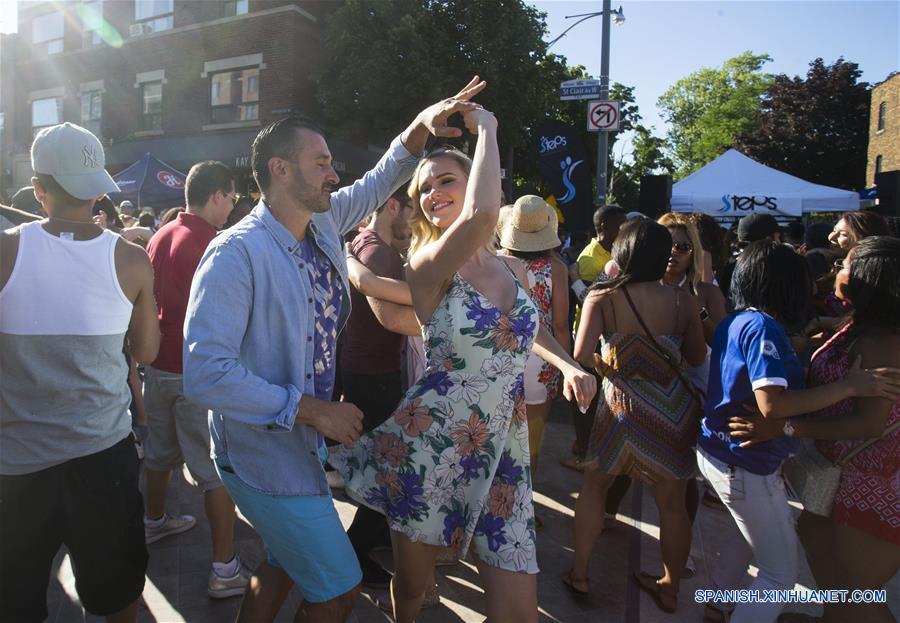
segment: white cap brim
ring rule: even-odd
[[[52,176],[66,192],[78,199],[87,200],[96,198],[105,194],[122,192],[118,186],[106,170],[102,170],[89,174]]]

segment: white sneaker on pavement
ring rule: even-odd
[[[208,594],[210,598],[219,599],[242,595],[249,582],[252,572],[241,564],[239,564],[238,569],[234,576],[228,577],[221,577],[213,570],[210,571],[208,583]]]
[[[156,527],[152,527],[147,523],[147,519],[144,520],[145,526],[145,543],[150,544],[168,536],[182,533],[188,531],[196,525],[196,519],[190,515],[171,515],[165,514],[163,523]]]

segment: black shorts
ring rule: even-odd
[[[106,450],[30,474],[0,477],[0,621],[39,621],[47,618],[46,594],[53,560],[61,545],[68,547],[76,580],[76,589],[84,607],[90,613],[103,616],[123,610],[142,594],[148,558],[144,535],[142,498],[138,488],[139,464],[132,436],[125,439]]]

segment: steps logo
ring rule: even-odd
[[[565,136],[558,135],[553,138],[549,138],[546,136],[541,136],[540,141],[540,147],[539,152],[541,156],[545,154],[567,146],[567,142]]]
[[[572,176],[576,167],[584,162],[583,160],[573,161],[572,158],[567,156],[565,159],[560,162],[560,167],[563,171],[562,182],[565,187],[567,192],[564,196],[559,198],[559,203],[568,203],[575,199],[576,194],[576,189],[572,181]]]
[[[723,195],[722,198],[723,207],[718,210],[719,213],[738,212],[757,212],[761,208],[765,208],[770,211],[778,211],[777,198],[768,196],[753,196]]]

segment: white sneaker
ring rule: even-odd
[[[330,488],[335,489],[341,489],[345,488],[346,484],[344,479],[341,474],[337,471],[326,471],[326,479],[328,484]]]
[[[239,563],[237,572],[231,577],[221,577],[213,570],[210,571],[208,583],[208,594],[210,598],[219,599],[242,595],[249,582],[252,572],[241,564]]]
[[[145,518],[145,543],[150,544],[168,536],[185,532],[196,526],[196,519],[190,515],[172,516],[164,514],[165,520],[159,527],[151,527],[147,524]]]

